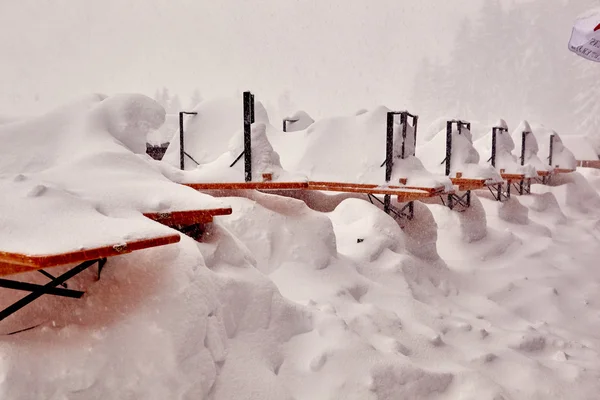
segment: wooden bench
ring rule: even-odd
[[[202,224],[211,223],[215,216],[229,215],[233,212],[231,208],[219,208],[215,209],[190,210],[182,211],[156,212],[148,213],[144,213],[144,216],[162,224],[171,227],[182,225]]]
[[[335,182],[309,182],[308,190],[337,192],[344,193],[357,193],[371,195],[389,195],[396,196],[399,202],[407,202],[435,196],[433,195],[428,190],[424,190],[397,186],[382,186],[374,184],[358,184]]]
[[[233,212],[231,208],[217,208],[215,209],[208,209],[194,210],[178,211],[160,212],[144,213],[144,216],[162,224],[170,227],[198,241],[202,241],[202,235],[204,234],[206,225],[212,223],[215,216],[229,215]]]
[[[511,174],[502,172],[501,175],[502,178],[510,184],[511,183],[515,181],[522,181],[525,179],[525,175],[523,174]]]
[[[287,182],[268,181],[254,182],[233,182],[219,183],[215,182],[209,183],[183,183],[183,185],[199,190],[242,190],[246,189],[251,190],[303,190],[326,191],[350,193],[358,193],[376,195],[390,195],[397,196],[399,202],[408,202],[439,195],[444,193],[445,189],[443,186],[431,187],[404,186],[407,182],[407,178],[401,178],[398,183],[403,186],[395,185],[383,186],[376,184],[367,184],[346,182],[324,181],[309,181]]]
[[[67,288],[66,282],[75,276],[97,263],[98,267],[98,279],[107,258],[125,254],[144,249],[180,242],[180,235],[176,233],[135,240],[67,252],[51,254],[26,254],[0,251],[0,276],[5,276],[34,271],[39,271],[51,280],[47,284],[42,285],[0,278],[0,287],[10,289],[29,292],[31,293],[6,308],[0,312],[0,321],[19,310],[40,297],[47,294],[51,295],[74,298],[79,298],[83,296],[84,292]],[[80,263],[60,275],[55,277],[43,269]]]
[[[193,183],[184,183],[182,184],[197,190],[264,190],[283,190],[306,189],[309,183],[305,181],[291,182],[265,181],[253,181],[249,182],[223,182]]]
[[[481,189],[485,187],[488,180],[484,179],[465,178],[459,177],[461,178],[450,178],[453,184],[458,187],[460,191],[469,191],[474,190]]]

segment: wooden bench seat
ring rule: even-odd
[[[143,249],[175,243],[180,241],[180,235],[176,233],[168,235],[114,244],[92,248],[79,250],[63,253],[39,255],[25,254],[0,251],[0,276],[11,274],[13,268],[18,272],[23,272],[23,268],[30,270],[41,269],[99,259],[120,255]]]
[[[171,227],[179,225],[187,225],[211,223],[214,216],[229,215],[233,212],[231,208],[218,208],[216,209],[188,210],[184,211],[155,212],[151,213],[144,213],[144,216],[162,224]]]
[[[458,187],[460,191],[467,191],[480,189],[486,186],[487,179],[464,178],[450,178],[453,184]]]
[[[525,175],[523,174],[517,174],[501,173],[501,177],[506,181],[510,182],[513,181],[521,181],[525,179]]]
[[[73,298],[79,298],[83,296],[84,292],[67,288],[66,282],[70,279],[97,263],[98,267],[98,278],[107,258],[133,252],[139,250],[180,242],[180,234],[163,234],[158,236],[84,249],[52,254],[28,254],[0,251],[0,276],[14,275],[27,272],[38,271],[49,278],[49,282],[43,285],[0,278],[0,288],[30,292],[29,294],[0,311],[0,322],[6,318],[37,299],[44,295],[50,295]],[[67,271],[56,277],[45,271],[46,268],[70,265],[80,263]]]
[[[308,190],[327,191],[345,193],[360,193],[370,195],[389,195],[396,196],[399,202],[408,202],[431,197],[438,195],[439,191],[445,188],[428,188],[397,186],[384,186],[373,184],[360,184],[333,182],[311,182],[309,184]]]
[[[315,181],[289,182],[279,182],[269,181],[257,182],[213,183],[183,183],[183,185],[188,186],[197,190],[235,190],[244,189],[267,190],[283,190],[290,189],[339,192],[352,193],[359,193],[375,195],[392,195],[398,197],[398,201],[403,202],[412,201],[435,196],[445,193],[445,186],[431,187],[403,186],[407,183],[407,178],[401,178],[398,185],[383,186],[376,184],[353,183],[349,182]],[[156,214],[151,218],[158,221]]]
[[[260,182],[221,182],[199,183],[184,183],[182,184],[197,190],[245,190],[243,189],[252,190],[284,190],[305,189],[309,186],[307,181],[289,182],[265,181]]]

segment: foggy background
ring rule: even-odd
[[[269,0],[0,0],[0,116],[38,114],[86,93],[140,92],[161,100],[172,111],[190,107],[193,101],[251,90],[277,117],[303,108],[314,118],[347,113],[381,104],[394,109],[409,109],[422,116],[425,124],[442,115],[487,123],[503,117],[514,127],[523,118],[544,123],[562,133],[600,128],[600,107],[596,105],[600,83],[600,65],[579,59],[568,51],[567,44],[574,18],[597,2],[588,0]]]

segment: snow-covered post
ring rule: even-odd
[[[403,111],[400,115],[400,121],[402,128],[402,143],[401,158],[404,159],[405,157],[405,145],[406,141],[407,125],[407,113]]]
[[[180,141],[180,169],[184,171],[184,158],[186,154],[187,156],[191,158],[185,151],[184,144],[184,137],[183,116],[186,115],[197,115],[197,112],[192,112],[180,111],[179,114],[179,119]],[[192,159],[194,162],[196,161]]]
[[[525,130],[522,132],[521,149],[521,157],[520,161],[521,166],[524,166],[525,164],[526,144],[526,141],[527,135],[531,133],[530,131]],[[519,191],[520,195],[524,195],[524,180],[521,180],[519,188]]]
[[[447,121],[446,132],[446,152],[445,163],[446,161],[445,168],[445,175],[448,176],[450,175],[451,164],[452,144],[452,127],[453,121]]]
[[[244,149],[245,171],[245,181],[248,182],[252,181],[252,166],[251,133],[251,126],[253,115],[252,107],[253,103],[253,96],[250,91],[243,92],[243,106],[244,128]]]
[[[413,122],[414,136],[413,155],[414,156],[416,157],[416,151],[417,135],[418,117],[418,115],[413,115]]]
[[[551,135],[550,135],[549,154],[548,160],[549,158],[549,163],[550,167],[553,167],[553,153],[554,141],[555,135],[553,134]]]
[[[387,126],[386,149],[386,155],[385,166],[386,164],[385,179],[388,183],[391,179],[393,164],[393,150],[394,146],[393,140],[394,132],[393,128],[395,112],[387,112]],[[391,202],[391,197],[388,195],[384,195],[384,212],[389,213]]]
[[[252,94],[250,95],[251,103],[250,107],[251,119],[251,123],[254,123],[255,121],[255,109],[254,98],[254,94]]]
[[[180,138],[180,169],[184,171],[184,139],[183,118],[183,112],[179,112],[179,118]]]
[[[508,127],[496,126],[492,128],[492,142],[491,155],[490,162],[491,160],[491,164],[495,169],[496,165],[496,153],[497,141],[497,137],[498,131],[501,135],[503,131],[504,132],[508,132]]]

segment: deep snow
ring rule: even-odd
[[[222,168],[240,149],[241,101],[203,101],[197,109],[199,116],[186,119],[188,150],[203,166],[179,172],[175,140],[166,162],[156,162],[137,152],[141,137],[158,128],[165,114],[148,98],[132,94],[115,97],[91,96],[43,116],[0,126],[3,149],[0,168],[5,203],[13,207],[0,226],[4,246],[67,246],[78,233],[81,240],[99,241],[122,230],[145,234],[150,230],[173,231],[144,219],[139,212],[231,205],[233,215],[218,217],[201,244],[185,237],[177,244],[112,258],[99,282],[89,270],[72,283],[88,290],[83,300],[44,297],[1,323],[2,333],[39,323],[40,327],[11,336],[2,336],[0,366],[2,398],[289,399],[595,399],[600,389],[599,345],[600,275],[595,265],[600,253],[600,171],[586,169],[553,177],[550,185],[533,185],[532,195],[516,197],[505,203],[494,202],[484,191],[473,195],[472,207],[462,214],[436,204],[415,203],[415,219],[401,224],[358,195],[327,196],[317,193],[266,194],[254,191],[202,194],[168,180],[203,174],[207,178],[238,178],[238,170],[223,172]],[[284,133],[273,127],[257,102],[255,134],[264,153],[257,161],[263,168],[281,166],[280,172],[341,180],[381,181],[385,145],[384,108],[315,122],[305,130]],[[417,157],[397,161],[400,174],[414,168],[408,177],[420,183],[447,183],[446,178],[424,167],[441,161],[445,156],[434,134],[427,144],[417,145]],[[477,150],[477,142],[491,139],[483,136],[472,145],[470,136],[459,146],[458,161],[488,171],[487,157]],[[545,143],[547,131],[532,126],[537,143]],[[567,149],[557,147],[559,162],[569,165]],[[3,304],[20,295],[4,290],[0,294]],[[40,274],[24,274],[18,278],[44,282]],[[27,237],[39,222],[40,232]],[[547,156],[540,144],[538,158]],[[88,230],[77,224],[88,220]]]

